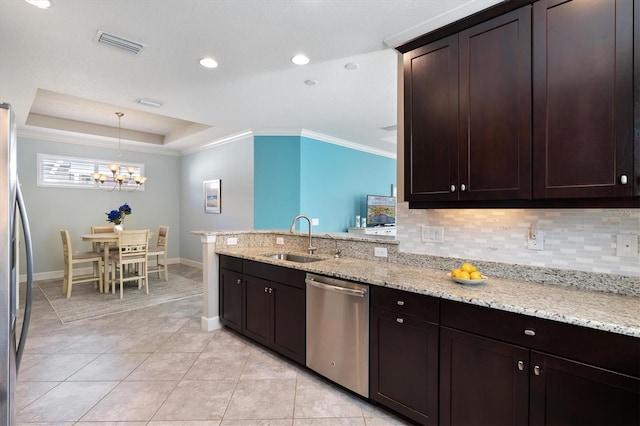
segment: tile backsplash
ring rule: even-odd
[[[640,277],[640,253],[633,256],[618,257],[616,253],[617,234],[632,234],[637,239],[640,234],[640,209],[464,209],[410,210],[407,203],[399,203],[397,214],[397,238],[400,242],[400,252],[459,258],[467,260],[481,260],[523,265]],[[544,250],[536,251],[527,249],[527,236],[531,224],[536,224],[537,229],[544,232]],[[443,243],[422,242],[422,226],[443,227]]]

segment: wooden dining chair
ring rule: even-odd
[[[109,257],[111,265],[111,273],[112,293],[115,294],[115,287],[118,282],[120,286],[120,298],[123,299],[123,288],[124,282],[133,281],[137,281],[139,290],[144,285],[146,293],[149,294],[147,275],[147,263],[148,242],[149,230],[132,230],[130,231],[122,231],[119,235],[119,244],[115,253],[110,253]],[[125,266],[134,266],[128,270],[125,275]]]
[[[155,256],[156,264],[152,268],[148,270],[148,274],[157,273],[160,279],[160,273],[163,272],[165,281],[168,281],[167,249],[168,242],[169,226],[159,226],[156,246],[149,247],[148,252],[148,256],[152,257]]]
[[[102,254],[96,251],[82,252],[73,252],[69,232],[65,229],[61,229],[60,233],[62,241],[64,257],[64,273],[62,290],[67,299],[71,297],[73,284],[88,282],[95,282],[96,289],[99,285],[100,292],[103,292],[103,280],[102,267],[103,265]],[[74,269],[76,265],[92,263],[93,274],[76,275]]]
[[[91,232],[92,234],[101,233],[112,233],[115,231],[114,230],[113,226],[91,226]],[[100,243],[92,243],[93,245],[93,250],[96,251],[101,251],[102,249],[102,244]]]

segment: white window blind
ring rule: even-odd
[[[132,174],[144,176],[144,164],[136,163],[123,163],[119,161],[101,160],[44,154],[37,154],[38,172],[38,186],[47,187],[98,189],[92,176],[94,172],[103,174],[108,177],[103,186],[112,187],[114,184],[112,172],[108,168],[108,164],[121,164],[121,173],[130,176],[126,170],[126,166],[131,166],[136,167],[136,171]],[[123,185],[123,187],[134,189],[136,186],[135,182],[129,182]],[[138,190],[144,192],[144,185]]]

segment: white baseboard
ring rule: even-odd
[[[205,316],[201,317],[201,326],[204,331],[212,331],[218,329],[219,329],[223,326],[222,325],[218,316],[209,318]]]

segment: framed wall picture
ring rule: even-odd
[[[221,182],[220,178],[215,180],[203,181],[204,209],[205,213],[217,214],[221,214]]]

